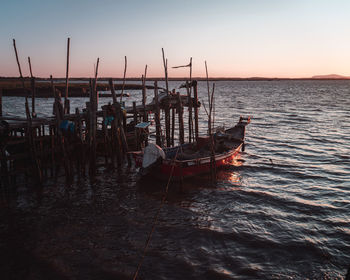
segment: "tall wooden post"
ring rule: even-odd
[[[165,115],[165,124],[166,140],[166,146],[169,147],[171,146],[170,128],[170,107],[168,103],[166,104],[165,105],[164,111]]]
[[[36,117],[35,108],[35,99],[36,91],[35,82],[35,78],[33,77],[31,77],[31,85],[32,101],[32,117]]]
[[[13,39],[13,45],[15,53],[17,65],[18,65],[19,75],[20,73],[20,78],[22,85],[23,91],[25,91],[25,86],[24,79],[22,73],[17,51],[15,39]],[[25,97],[25,101],[26,105],[28,102],[28,98],[26,93]]]
[[[3,89],[0,88],[0,118],[2,115],[2,93]]]
[[[186,82],[186,86],[188,101],[188,119],[189,139],[189,143],[193,142],[192,141],[193,124],[192,115],[192,101],[191,92],[189,88],[189,84],[187,80]]]
[[[171,146],[174,146],[175,129],[175,108],[171,108],[171,118],[172,116],[171,123]]]
[[[175,117],[177,105],[175,108],[171,108],[172,119],[171,120],[171,145],[174,146],[175,127]],[[176,96],[175,89],[173,89],[172,92],[172,98],[175,98]]]
[[[117,101],[115,90],[112,78],[109,79],[109,84],[113,100],[113,104],[115,104]]]
[[[36,117],[35,108],[35,79],[32,72],[32,69],[30,57],[28,57],[28,61],[30,73],[31,79],[31,87],[32,99],[31,97],[32,101],[32,117],[34,118]]]
[[[155,111],[156,132],[156,144],[161,147],[162,147],[161,131],[160,114],[160,110],[158,96],[158,90],[157,81],[155,81],[154,84],[154,94],[156,110]]]
[[[180,93],[177,93],[178,105],[178,112],[179,130],[179,136],[180,144],[184,144],[184,131],[183,114],[183,107],[181,98]]]
[[[90,119],[89,123],[90,125],[89,133],[90,137],[89,141],[90,151],[90,161],[89,172],[91,176],[95,175],[96,169],[96,124],[97,126],[96,117],[96,95],[97,91],[95,89],[95,85],[93,85],[93,83],[91,79],[90,80]],[[96,83],[96,78],[95,81]]]
[[[138,150],[139,150],[139,141],[138,128],[136,128],[136,126],[138,122],[137,111],[136,107],[136,103],[134,100],[133,104],[134,120],[135,129],[134,127],[135,139],[135,147],[136,145],[135,149]]]
[[[197,81],[193,81],[194,95],[194,103],[195,125],[195,138],[197,142],[198,140],[199,133],[198,122],[198,92]]]
[[[99,58],[97,58],[97,62],[95,70],[95,73],[94,84],[93,88],[94,92],[95,109],[97,112],[98,106],[98,99],[99,97],[97,87],[97,80],[98,72],[99,62]]]
[[[145,82],[145,78],[146,77],[142,76],[142,97],[143,113],[143,121],[146,122],[148,121],[148,115],[146,111],[146,91]]]
[[[84,174],[82,166],[84,166],[84,159],[85,155],[83,151],[83,136],[82,123],[79,108],[75,108],[75,113],[76,117],[75,120],[76,130],[77,132],[76,133],[80,141],[79,142],[76,153],[77,154],[76,158],[77,164],[77,168],[79,179],[81,174]]]
[[[30,73],[30,74],[32,78],[33,76],[32,70],[30,57],[28,57],[28,61]]]
[[[108,124],[106,123],[107,117],[107,112],[104,108],[103,110],[103,114],[102,129],[104,140],[104,148],[105,164],[108,165],[108,154],[112,155],[111,154],[109,151],[108,135],[107,126]]]
[[[126,78],[127,64],[127,58],[125,55],[124,60],[125,64],[124,65],[124,69],[123,82],[121,94],[120,99],[120,105],[122,102],[122,100],[124,92]]]
[[[169,104],[170,103],[166,104],[164,109],[165,117],[165,123],[166,139],[166,143],[167,147],[170,147],[171,143],[170,134],[170,109]],[[167,59],[165,59],[164,49],[162,47],[163,67],[164,65],[165,79],[167,96],[169,97],[168,75],[167,66]]]
[[[114,107],[113,114],[114,119],[112,123],[112,141],[113,153],[116,153],[117,165],[119,169],[122,163],[121,148],[122,147],[120,133],[120,122],[118,114],[118,107],[119,103],[115,102],[113,106]]]
[[[34,140],[35,132],[33,131],[32,124],[32,120],[30,114],[29,107],[28,103],[25,103],[25,107],[27,120],[27,130],[26,132],[28,139],[30,150],[31,155],[32,159],[34,162],[35,166],[35,170],[36,176],[40,184],[42,183],[42,173],[40,165],[40,162],[37,154],[36,147],[35,138]]]
[[[64,109],[64,113],[66,114],[69,114],[70,112],[70,103],[68,97],[68,92],[69,84],[68,86],[69,78],[69,62],[70,44],[70,38],[68,38],[67,41],[67,53],[66,70],[66,74],[65,91]]]

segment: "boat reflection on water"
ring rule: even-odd
[[[187,192],[193,190],[203,189],[220,188],[221,182],[229,182],[230,185],[239,186],[241,185],[241,172],[240,170],[244,165],[245,160],[241,158],[241,153],[230,162],[230,163],[223,167],[217,170],[216,177],[217,179],[213,181],[210,174],[203,174],[200,176],[198,176],[181,181],[174,181],[170,180],[168,189],[169,193]],[[151,177],[145,177],[138,181],[137,185],[140,191],[150,193],[154,193],[161,192],[165,191],[168,181],[161,180],[157,180]]]

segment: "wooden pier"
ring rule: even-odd
[[[145,81],[139,87],[142,91],[142,100],[130,107],[123,108],[117,100],[116,87],[111,78],[103,90],[110,90],[111,102],[106,105],[102,106],[102,110],[98,110],[99,88],[95,79],[91,79],[88,88],[82,89],[88,92],[89,100],[81,112],[77,107],[72,114],[64,108],[66,103],[62,102],[60,92],[64,89],[56,87],[54,82],[51,78],[51,95],[54,99],[52,117],[42,118],[36,116],[35,107],[35,96],[37,92],[35,78],[32,78],[31,87],[22,89],[26,96],[31,96],[32,106],[29,106],[28,97],[25,102],[26,117],[9,117],[2,114],[2,92],[0,88],[0,137],[1,187],[5,188],[15,184],[19,180],[40,185],[48,178],[64,175],[67,182],[71,182],[76,178],[88,175],[95,176],[97,162],[103,162],[107,168],[118,168],[125,164],[132,165],[129,152],[139,150],[149,142],[149,125],[155,125],[155,142],[162,147],[174,145],[175,115],[177,113],[179,142],[184,144],[185,138],[183,111],[183,107],[189,107],[188,134],[190,142],[198,137],[198,106],[197,81],[186,82],[187,94],[181,96],[178,92],[172,91],[160,90],[156,81],[153,86],[146,86]],[[151,88],[154,92],[154,99],[146,104],[146,90]],[[162,125],[160,117],[163,112],[166,117]],[[172,122],[170,118],[170,112],[172,112]]]

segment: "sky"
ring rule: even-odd
[[[147,64],[147,77],[163,77],[162,47],[168,60],[169,77],[189,77],[189,68],[174,69],[170,67],[189,63],[190,57],[193,57],[193,77],[204,77],[206,60],[210,77],[274,77],[287,78],[310,77],[314,75],[335,74],[350,76],[350,1],[346,0],[209,0],[143,0],[114,1],[110,0],[45,0],[0,0],[0,76],[19,76],[12,43],[15,38],[24,77],[30,75],[26,57],[30,56],[34,75],[38,77],[47,77],[51,74],[55,77],[65,77],[67,38],[71,37],[70,60],[70,77],[92,77],[96,60],[100,58],[99,77],[123,77],[124,56],[128,56],[127,77],[141,77]]]

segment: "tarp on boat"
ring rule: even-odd
[[[162,148],[155,144],[151,143],[149,145],[145,147],[144,152],[142,164],[143,169],[144,168],[146,168],[150,166],[156,162],[159,158],[165,159],[165,154]]]

